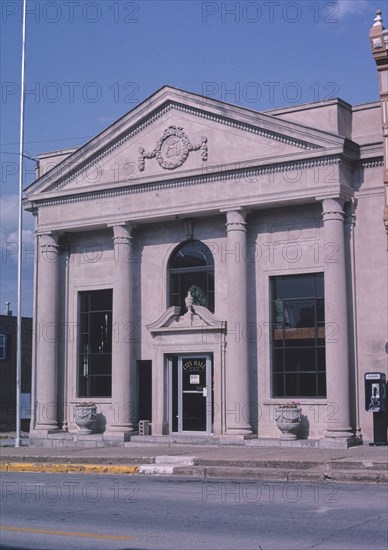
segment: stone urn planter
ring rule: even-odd
[[[275,408],[275,419],[277,426],[281,432],[280,439],[283,440],[296,440],[297,436],[295,432],[297,432],[301,423],[301,414],[302,410],[298,403],[286,403]]]
[[[89,402],[91,403],[78,403],[74,405],[73,410],[74,420],[77,425],[79,429],[79,434],[84,434],[84,435],[93,433],[93,429],[97,416],[97,407],[95,403]]]

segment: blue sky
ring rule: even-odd
[[[337,97],[354,104],[378,100],[377,75],[369,44],[369,32],[377,8],[385,9],[383,0],[224,1],[179,0],[169,1],[139,0],[28,0],[27,29],[25,151],[32,158],[39,153],[82,144],[166,84],[260,111]],[[21,0],[4,0],[0,3],[1,17],[1,236],[2,246],[0,311],[4,311],[4,303],[7,299],[16,312],[16,281],[17,175],[20,85],[21,33]],[[24,245],[24,315],[32,313],[33,230],[32,215],[25,218]],[[25,185],[34,180],[34,161],[26,161]],[[388,23],[388,10],[383,15]]]

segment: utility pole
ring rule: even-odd
[[[23,193],[23,162],[24,140],[24,116],[25,94],[25,56],[26,34],[26,4],[27,0],[23,0],[22,17],[22,48],[21,71],[21,86],[20,109],[20,130],[19,153],[19,180],[18,213],[18,260],[17,289],[18,298],[17,315],[17,351],[16,374],[16,430],[15,447],[20,447],[21,409],[21,377],[22,355],[22,251],[23,237],[22,233],[23,227],[23,209],[22,205]]]

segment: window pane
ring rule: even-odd
[[[318,374],[318,396],[321,397],[325,397],[326,395],[326,375],[324,374]]]
[[[170,269],[179,268],[188,268],[204,266],[213,266],[214,264],[213,258],[211,253],[207,246],[199,241],[189,241],[181,246],[174,252],[170,262]]]
[[[285,349],[285,371],[292,371],[296,372],[301,371],[315,371],[315,348],[299,348],[295,349]]]
[[[87,377],[85,376],[80,376],[79,381],[79,397],[86,397],[88,396],[87,389]]]
[[[283,363],[283,349],[275,349],[274,348],[272,357],[273,363],[273,371],[276,372],[283,372],[284,368]]]
[[[295,397],[299,395],[298,390],[298,376],[294,374],[286,374],[285,377],[285,396],[288,396]]]
[[[316,375],[314,374],[304,374],[300,376],[300,393],[297,395],[300,397],[306,397],[315,396],[317,395],[316,382]]]
[[[322,273],[315,275],[316,289],[316,296],[324,298],[324,278]]]
[[[80,295],[80,311],[81,313],[90,311],[89,310],[89,293],[85,292],[81,292]]]
[[[93,376],[90,380],[90,391],[89,396],[107,397],[111,397],[111,376]]]
[[[325,349],[324,347],[322,348],[317,348],[317,367],[318,371],[325,372]]]
[[[89,293],[90,297],[90,311],[95,311],[112,310],[112,290],[108,289],[110,290],[106,290],[94,291]]]
[[[173,295],[179,294],[179,287],[180,275],[178,274],[172,274],[170,280],[170,290]]]
[[[317,313],[317,321],[321,323],[324,323],[325,319],[324,308],[324,300],[322,299],[317,299],[316,303]]]
[[[307,275],[286,276],[282,277],[276,277],[274,285],[275,286],[273,298],[277,299],[311,297],[315,296],[315,274]]]
[[[104,355],[93,355],[90,357],[89,374],[90,376],[97,375],[110,375],[111,369],[111,357],[109,353]]]
[[[284,390],[284,378],[283,374],[274,374],[273,379],[273,396],[276,397],[282,397],[285,395]]]
[[[0,359],[3,360],[7,359],[7,335],[2,333],[1,335],[0,333]]]

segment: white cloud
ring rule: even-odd
[[[7,195],[2,195],[0,199],[0,215],[1,225],[0,238],[3,247],[3,243],[18,243],[18,194],[9,194]],[[23,220],[23,228],[22,235],[24,244],[29,246],[34,243],[34,217],[29,213],[24,211]]]
[[[342,20],[349,15],[360,15],[365,13],[365,11],[370,9],[370,0],[337,0],[338,11],[335,15],[338,19]]]
[[[4,312],[4,302],[7,301],[11,302],[11,308],[16,314],[17,300],[17,254],[18,232],[18,194],[2,194],[0,198],[0,263],[1,274],[0,281],[0,311]],[[22,256],[23,281],[22,298],[22,314],[31,316],[32,312],[33,266],[34,232],[34,217],[29,213],[25,212],[23,218],[23,230],[22,235],[23,239]]]
[[[23,243],[28,244],[34,243],[34,232],[30,230],[23,229],[22,232],[22,239]],[[13,243],[18,241],[18,233],[16,232],[12,232],[14,233],[10,233],[6,242]]]

